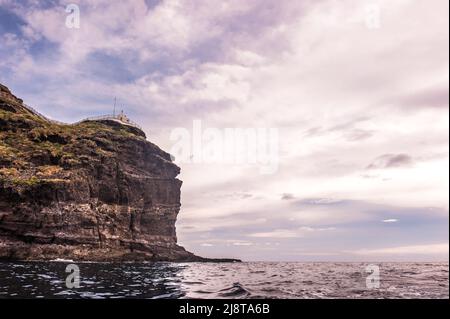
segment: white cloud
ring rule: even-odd
[[[384,223],[395,223],[399,221],[398,219],[385,219],[381,221]]]
[[[238,246],[251,246],[254,244],[250,242],[235,242],[231,245]]]
[[[415,255],[448,255],[449,249],[449,243],[442,243],[440,244],[417,245],[405,246],[393,247],[374,249],[366,249],[356,250],[349,253],[361,255]]]
[[[435,218],[448,218],[449,165],[448,134],[449,123],[445,97],[448,86],[448,0],[435,0],[432,6],[425,0],[377,1],[381,10],[380,29],[372,30],[366,27],[364,14],[365,2],[352,0],[336,1],[178,1],[165,1],[149,9],[144,1],[116,2],[104,1],[83,1],[81,8],[81,29],[73,30],[64,27],[65,13],[63,5],[43,10],[35,6],[2,1],[2,5],[10,6],[27,24],[22,27],[24,38],[11,35],[2,35],[0,68],[9,68],[5,74],[24,94],[25,101],[55,118],[72,121],[93,112],[108,112],[115,95],[147,130],[149,139],[168,151],[172,145],[169,139],[171,129],[181,126],[191,129],[193,118],[199,118],[210,127],[278,127],[280,131],[280,169],[275,175],[263,176],[251,165],[182,165],[182,208],[177,226],[181,240],[196,234],[226,229],[240,229],[254,238],[296,238],[314,234],[315,239],[333,232],[320,232],[332,224],[340,229],[346,224],[379,221],[386,216],[368,213],[363,207],[338,207],[341,198],[410,210],[434,207],[425,213],[431,221]],[[134,77],[124,83],[86,75],[89,55],[97,52],[121,60]],[[52,56],[35,59],[29,46],[40,39],[46,39],[59,46]],[[289,205],[301,198],[318,198],[315,207],[298,209]],[[268,231],[266,226],[276,218],[294,223],[291,228],[281,224]],[[252,193],[251,197],[225,197],[232,193]],[[368,179],[366,167],[376,163]],[[391,163],[408,163],[414,159],[414,165],[398,166]],[[396,216],[403,222],[408,213]],[[280,194],[287,194],[286,201],[280,200]],[[303,223],[314,229],[300,228]]]

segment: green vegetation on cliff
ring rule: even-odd
[[[0,179],[3,183],[8,182],[18,185],[31,186],[43,181],[68,179],[69,175],[65,173],[90,160],[101,161],[105,157],[113,157],[117,147],[117,143],[122,139],[133,139],[141,141],[145,140],[143,133],[138,135],[124,126],[92,121],[82,122],[75,125],[62,125],[46,121],[38,116],[31,113],[16,103],[10,105],[11,99],[5,99],[0,94]],[[112,140],[111,136],[116,136]]]

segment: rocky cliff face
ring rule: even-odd
[[[22,105],[22,101],[14,96],[6,87],[0,85],[0,259],[45,260],[60,258],[79,260],[109,261],[130,260],[151,260],[184,261],[205,260],[188,252],[177,244],[175,224],[180,207],[180,189],[182,182],[176,178],[180,170],[171,160],[170,155],[146,140],[145,135],[141,130],[112,121],[94,121],[71,125],[61,125],[50,122],[38,116]]]

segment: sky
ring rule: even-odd
[[[449,4],[447,0],[326,0],[272,1],[268,0],[124,1],[20,1],[0,0],[0,81],[30,105],[51,118],[70,123],[89,116],[112,113],[115,96],[118,108],[143,127],[149,140],[172,154],[181,168],[182,205],[177,224],[178,242],[193,253],[208,257],[231,257],[259,261],[449,261]],[[234,132],[231,142],[249,142],[240,148],[226,148],[224,140],[230,129]],[[250,135],[239,135],[238,129],[246,130]]]

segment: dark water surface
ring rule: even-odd
[[[80,287],[71,289],[66,287],[66,266],[71,262],[30,262],[26,263],[0,263],[0,298],[449,298],[449,263],[380,263],[375,265],[379,267],[379,288],[367,288],[367,263],[293,263],[271,262],[226,263],[76,263],[80,271]]]

